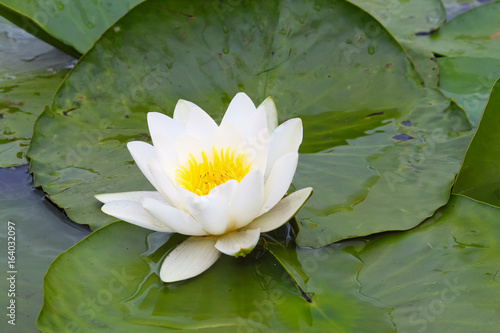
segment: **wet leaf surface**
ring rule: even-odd
[[[468,57],[463,56],[461,57],[442,57],[437,59],[440,70],[439,87],[446,96],[456,101],[458,105],[466,111],[471,122],[475,126],[477,126],[487,102],[492,88],[497,78],[500,77],[500,59]]]
[[[73,56],[78,57],[89,49],[107,28],[134,6],[143,0],[123,0],[119,1],[109,0],[91,1],[79,0],[3,0],[0,3],[0,14],[8,19],[23,29],[52,45]]]
[[[462,197],[452,196],[449,203],[434,216],[416,229],[401,233],[396,233],[381,237],[372,241],[361,251],[353,250],[365,264],[359,274],[358,278],[362,286],[362,293],[394,308],[391,315],[399,332],[444,332],[451,328],[456,332],[496,332],[500,321],[500,309],[497,300],[500,296],[500,277],[497,273],[500,265],[498,258],[500,231],[500,210]]]
[[[476,200],[500,207],[500,161],[498,153],[498,149],[500,142],[500,135],[498,129],[500,126],[500,115],[498,111],[500,108],[500,81],[497,80],[491,92],[488,102],[473,139],[468,149],[461,169],[456,184],[453,189],[453,193],[467,196]]]
[[[259,249],[244,258],[235,258],[223,255],[217,263],[199,277],[171,284],[163,284],[158,277],[158,270],[163,258],[182,239],[178,235],[172,236],[161,233],[154,233],[119,221],[100,229],[73,248],[61,255],[54,263],[45,280],[46,299],[38,322],[41,332],[59,331],[71,327],[87,332],[98,332],[106,330],[129,332],[141,330],[148,324],[148,332],[163,332],[172,329],[181,329],[221,332],[287,332],[291,331],[310,332],[326,331],[333,332],[363,332],[371,330],[383,332],[393,332],[394,328],[389,315],[390,308],[361,294],[356,275],[362,264],[358,259],[335,245],[319,250],[302,250],[286,249],[274,244],[277,253],[285,252],[294,258],[308,277],[306,287],[315,292],[312,301],[308,302],[298,290],[293,281],[273,256]],[[116,253],[112,255],[96,256],[92,255],[97,246],[105,253]],[[58,297],[52,296],[57,289]]]
[[[438,28],[445,21],[446,13],[444,6],[440,0],[410,0],[404,1],[384,0],[380,1],[364,0],[349,0],[372,15],[394,36],[398,39],[412,39],[418,33],[429,32]]]
[[[494,1],[469,10],[455,17],[447,22],[437,31],[430,35],[420,36],[415,40],[423,44],[437,54],[448,56],[465,56],[476,57],[497,58],[500,53],[500,22],[498,18],[500,14],[500,2]]]
[[[341,239],[389,230],[412,228],[448,201],[449,191],[470,138],[470,126],[463,111],[435,90],[426,88],[401,46],[379,26],[378,34],[356,37],[356,30],[378,22],[358,8],[345,2],[315,1],[301,1],[221,3],[215,7],[204,2],[194,2],[188,6],[175,1],[166,2],[152,1],[139,5],[106,33],[75,67],[57,93],[51,108],[46,110],[38,120],[30,153],[35,181],[74,220],[97,228],[114,220],[100,212],[100,204],[93,198],[93,194],[152,189],[133,162],[124,144],[131,140],[150,141],[145,118],[148,111],[158,111],[171,115],[176,102],[180,98],[192,101],[203,108],[219,122],[229,100],[242,89],[258,104],[268,95],[274,98],[278,108],[280,121],[299,116],[304,122],[304,139],[294,184],[296,188],[313,186],[315,193],[298,215],[298,244],[309,247],[319,247]],[[164,31],[174,32],[165,36]]]
[[[0,17],[0,167],[14,166],[27,163],[26,155],[33,131],[34,122],[46,105],[50,103],[56,90],[61,83],[69,68],[73,66],[75,62],[73,58],[57,50],[20,29],[4,19]]]

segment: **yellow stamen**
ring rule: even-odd
[[[219,152],[212,145],[211,155],[208,157],[205,151],[201,152],[202,161],[199,163],[191,153],[186,166],[180,166],[176,171],[176,180],[178,185],[198,195],[207,195],[211,189],[232,179],[236,179],[239,183],[250,170],[251,164],[245,162],[245,154],[237,154],[235,157],[235,150],[229,147],[225,149],[221,148]]]

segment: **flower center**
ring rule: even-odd
[[[209,157],[205,151],[201,151],[202,161],[198,162],[191,153],[186,166],[180,166],[176,171],[176,180],[178,185],[200,196],[209,194],[210,190],[217,186],[226,182],[229,180],[234,179],[240,182],[243,178],[250,170],[251,164],[244,161],[245,154],[241,154],[235,155],[235,150],[229,147],[225,149],[221,148],[218,152],[213,145]]]

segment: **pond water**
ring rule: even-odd
[[[19,333],[39,332],[36,328],[36,319],[41,308],[43,294],[42,290],[43,278],[51,262],[61,253],[88,235],[90,231],[87,227],[77,224],[68,219],[64,213],[50,203],[45,197],[43,191],[33,188],[32,176],[28,172],[28,164],[13,168],[0,168],[0,223],[2,227],[0,234],[1,249],[7,249],[7,225],[14,226],[16,247],[14,268],[15,282],[16,325],[8,328],[8,332]],[[1,279],[0,286],[2,293],[10,288],[6,279]],[[0,264],[2,268],[7,267],[7,257],[3,252]],[[0,326],[8,326],[6,320],[2,320]],[[6,306],[7,298],[3,298],[2,306]]]

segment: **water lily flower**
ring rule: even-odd
[[[301,189],[285,196],[294,176],[298,160],[298,148],[302,141],[302,123],[300,119],[290,119],[278,126],[277,113],[273,100],[269,97],[257,108],[246,94],[238,93],[231,102],[219,126],[207,113],[193,103],[183,100],[178,101],[172,118],[160,113],[150,112],[147,117],[153,145],[143,142],[129,142],[127,146],[138,167],[156,190],[95,195],[104,204],[101,211],[124,221],[156,231],[182,234],[190,236],[167,255],[160,269],[160,279],[165,282],[179,281],[196,276],[209,268],[219,257],[221,253],[237,257],[246,255],[255,247],[262,233],[276,229],[292,218],[312,193],[312,188]]]

